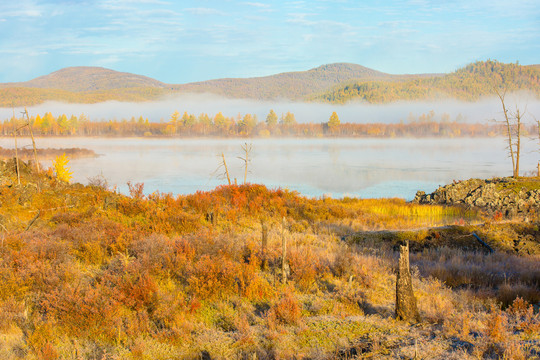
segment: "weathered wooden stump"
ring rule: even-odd
[[[407,242],[406,246],[400,246],[400,253],[397,277],[396,286],[396,319],[411,322],[415,321],[419,323],[420,319],[419,312],[418,312],[416,299],[414,295],[412,284],[412,277],[410,272],[409,257],[409,243]]]

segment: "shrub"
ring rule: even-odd
[[[292,290],[289,286],[282,295],[278,302],[272,306],[268,313],[267,317],[270,319],[270,322],[278,321],[280,323],[288,325],[296,325],[301,320],[302,316],[302,307],[300,303],[294,295]]]
[[[239,292],[239,285],[237,281],[238,265],[225,257],[212,257],[204,254],[199,260],[194,263],[189,271],[188,280],[190,291],[201,299],[211,299],[217,297],[223,298]]]

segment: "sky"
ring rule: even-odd
[[[417,73],[448,73],[477,60],[495,59],[504,62],[518,62],[523,65],[540,63],[540,5],[538,0],[475,0],[435,1],[425,0],[391,1],[316,0],[312,1],[157,0],[0,0],[0,82],[25,81],[70,66],[96,66],[148,76],[164,82],[177,84],[218,78],[264,76],[282,72],[307,70],[323,64],[338,62],[354,63],[392,74]]]

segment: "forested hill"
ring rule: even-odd
[[[235,98],[278,99],[302,100],[311,95],[325,91],[332,87],[352,80],[373,81],[400,81],[413,78],[431,77],[436,75],[393,75],[381,72],[359,65],[347,63],[335,63],[317,67],[306,71],[288,72],[270,76],[241,79],[235,78],[212,80],[181,85],[174,87],[180,92],[213,93]]]
[[[365,101],[371,103],[385,103],[403,100],[430,100],[450,98],[468,101],[475,101],[484,96],[492,95],[494,86],[505,86],[509,91],[528,90],[540,97],[540,65],[522,66],[518,64],[507,64],[490,60],[476,62],[447,75],[440,77],[430,77],[405,81],[386,80],[378,81],[369,81],[357,80],[336,86],[332,90],[310,97],[309,100],[337,103],[343,103],[351,101]]]
[[[74,103],[94,103],[113,100],[135,102],[156,100],[166,95],[185,93],[210,93],[232,98],[247,98],[264,100],[283,99],[298,101],[317,101],[339,103],[357,100],[373,103],[384,103],[402,100],[453,98],[462,100],[473,101],[492,92],[492,84],[504,80],[511,90],[518,89],[526,89],[540,95],[540,69],[538,65],[522,66],[515,64],[506,64],[495,61],[476,62],[449,74],[390,75],[355,64],[339,63],[324,65],[307,71],[291,72],[263,77],[239,79],[222,79],[178,85],[168,84],[143,76],[94,67],[78,67],[66,68],[26,82],[0,84],[0,107],[27,106],[38,104],[50,100]]]
[[[147,77],[95,67],[71,67],[25,82],[0,84],[0,106],[31,105],[50,100],[56,100],[68,102],[93,103],[110,100],[127,101],[137,101],[154,100],[166,94],[175,93],[212,93],[232,98],[277,99],[302,100],[308,96],[328,90],[334,86],[354,79],[375,81],[411,79],[411,75],[391,75],[358,65],[347,63],[335,63],[321,66],[307,71],[289,72],[264,77],[219,79],[185,84],[166,84]],[[434,75],[414,75],[415,78]]]

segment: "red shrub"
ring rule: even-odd
[[[281,298],[269,311],[268,317],[272,320],[276,320],[281,323],[289,325],[293,325],[297,324],[300,320],[302,316],[302,308],[300,302],[296,298],[290,288],[288,288],[283,294]]]
[[[205,255],[193,264],[189,272],[188,282],[192,293],[203,299],[207,299],[215,297],[224,297],[239,292],[238,276],[239,268],[238,264],[233,262],[225,256],[212,257]]]

